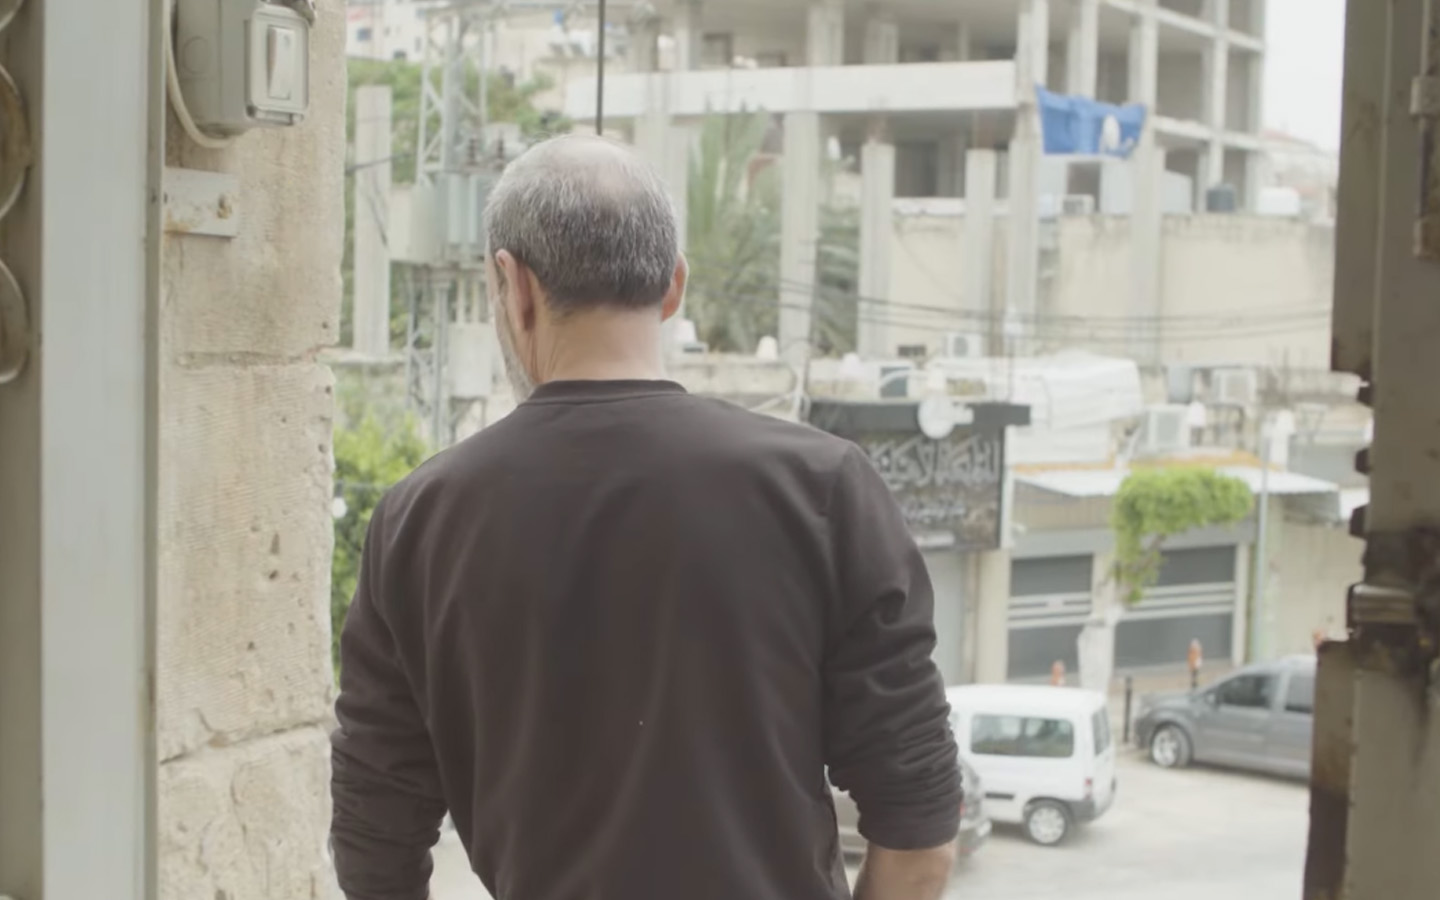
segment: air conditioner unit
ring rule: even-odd
[[[1190,409],[1183,405],[1152,406],[1146,410],[1139,438],[1139,450],[1142,455],[1153,456],[1177,452],[1190,448]]]
[[[1232,368],[1234,369],[1217,369],[1211,372],[1209,399],[1214,406],[1249,407],[1255,404],[1258,394],[1258,380],[1256,371],[1252,369]]]
[[[951,358],[977,358],[984,355],[984,338],[981,334],[967,333],[947,333],[944,338],[944,356]]]
[[[1082,194],[1080,195],[1067,195],[1063,198],[1061,211],[1063,216],[1090,216],[1095,214],[1096,206],[1095,196]]]

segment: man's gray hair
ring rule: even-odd
[[[562,314],[600,306],[640,309],[660,305],[670,286],[679,255],[676,214],[660,176],[629,147],[593,136],[565,136],[538,143],[509,165],[489,195],[485,215],[486,238],[491,255],[505,249],[534,273],[555,311]]]

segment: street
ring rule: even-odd
[[[1306,841],[1308,794],[1303,784],[1204,768],[1177,772],[1159,770],[1132,752],[1122,756],[1119,765],[1120,792],[1114,807],[1099,821],[1079,831],[1071,841],[1057,849],[1036,848],[1010,829],[1000,828],[975,857],[962,863],[949,896],[959,900],[1124,900],[1291,900],[1299,896]],[[469,868],[452,832],[436,851],[436,869],[432,887],[434,900],[483,900],[486,896]]]

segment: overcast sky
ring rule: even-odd
[[[1345,0],[1270,0],[1267,24],[1268,62],[1263,116],[1267,127],[1287,132],[1331,149],[1339,148]]]

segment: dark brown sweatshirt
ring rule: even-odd
[[[857,447],[823,433],[692,396],[669,382],[566,382],[547,384],[507,419],[429,461],[385,498],[371,521],[358,589],[343,632],[339,728],[333,740],[333,849],[341,886],[350,900],[425,900],[439,823],[448,809],[474,869],[497,900],[831,900],[848,896],[825,773],[856,800],[867,839],[896,850],[938,847],[956,836],[962,794],[941,680],[933,663],[932,590],[919,554],[885,485]]]

